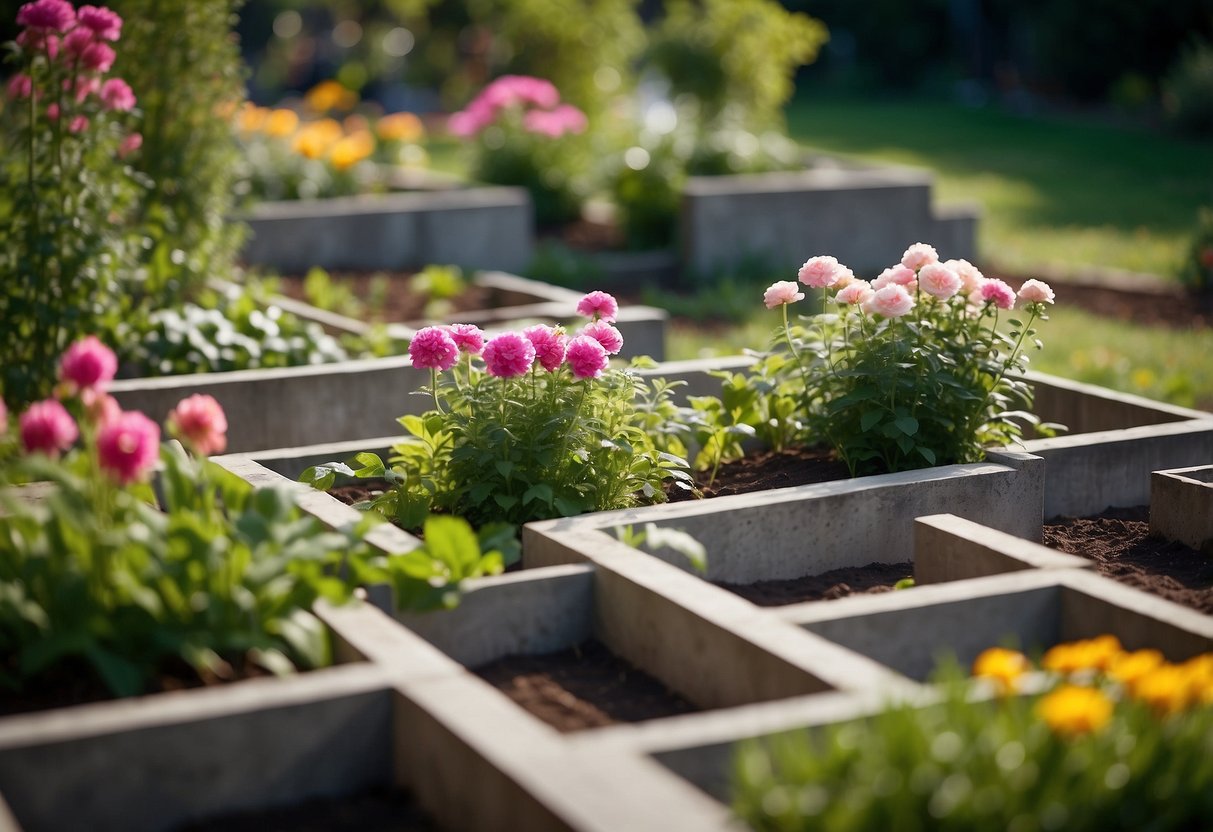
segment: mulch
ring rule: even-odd
[[[857,594],[875,594],[893,591],[899,581],[913,577],[914,568],[912,562],[888,563],[874,563],[860,567],[851,567],[836,569],[820,574],[785,580],[760,581],[752,584],[736,584],[717,582],[717,586],[732,592],[761,607],[774,607],[809,601],[831,600]]]
[[[381,272],[332,272],[330,276],[334,284],[350,289],[355,298],[365,303],[372,295],[373,282],[381,275],[386,278],[387,288],[382,306],[368,311],[368,320],[372,322],[398,323],[424,320],[429,316],[426,311],[427,297],[413,290],[411,286],[412,272]],[[462,293],[448,302],[442,310],[443,319],[464,312],[493,309],[493,292],[489,289],[469,284]],[[307,301],[304,290],[305,277],[299,274],[278,277],[278,288],[281,294],[296,300]]]

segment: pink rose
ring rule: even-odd
[[[1014,305],[1016,296],[1010,286],[1000,279],[986,279],[978,290],[978,294],[982,303],[992,303],[999,309],[1010,310]]]
[[[79,25],[89,30],[98,38],[104,40],[115,41],[119,39],[123,22],[119,15],[106,7],[87,6],[81,6],[77,13]]]
[[[798,283],[790,281],[779,281],[772,284],[764,293],[764,303],[767,309],[773,309],[778,306],[799,301],[805,298],[804,293],[800,292]]]
[[[932,246],[920,242],[912,245],[904,252],[901,261],[902,265],[916,271],[926,265],[938,262],[938,254]]]
[[[96,441],[98,460],[102,468],[108,471],[123,485],[137,480],[155,464],[159,453],[160,430],[158,425],[142,413],[128,410],[100,427]]]
[[[1035,279],[1030,279],[1022,285],[1017,295],[1019,300],[1025,303],[1054,303],[1055,293],[1048,284]]]
[[[104,389],[115,376],[117,369],[116,355],[95,336],[88,336],[75,342],[68,347],[60,361],[59,375],[61,380],[72,384],[79,389]]]
[[[16,73],[10,80],[7,86],[7,96],[13,100],[21,100],[28,99],[33,92],[32,80],[29,75],[22,73]]]
[[[580,379],[598,378],[608,366],[609,358],[607,352],[600,342],[589,336],[580,335],[570,340],[566,352],[566,360],[575,378]]]
[[[841,289],[835,296],[835,301],[840,304],[855,305],[861,305],[874,295],[875,291],[867,281],[856,280]]]
[[[870,314],[878,314],[887,318],[896,318],[907,314],[915,305],[914,299],[902,285],[890,284],[876,291],[863,303],[863,309]]]
[[[610,355],[617,355],[623,346],[623,338],[619,330],[605,320],[596,320],[586,325],[579,334],[583,336],[587,336],[599,342]]]
[[[534,325],[523,330],[523,333],[532,344],[535,350],[535,356],[540,365],[548,372],[555,372],[564,361],[567,338],[560,329],[544,325]]]
[[[492,376],[506,378],[524,375],[530,370],[535,359],[535,347],[527,337],[517,332],[506,332],[493,338],[485,345],[482,357],[486,364],[487,372]]]
[[[803,264],[798,273],[798,278],[800,282],[814,288],[829,288],[846,277],[854,275],[850,269],[839,263],[836,258],[826,255],[812,257]]]
[[[967,295],[978,289],[985,278],[979,270],[968,261],[963,259],[947,260],[945,265],[955,271],[962,281],[963,285],[962,291]]]
[[[930,263],[923,266],[918,274],[918,283],[921,290],[941,300],[945,300],[954,296],[959,292],[963,284],[958,274],[950,268],[940,263]]]
[[[618,303],[612,295],[601,291],[594,291],[585,295],[578,303],[576,309],[577,313],[584,316],[603,320],[609,323],[616,322],[618,313]]]
[[[871,288],[878,290],[888,285],[900,285],[909,287],[914,285],[917,276],[914,270],[903,265],[897,264],[884,270],[871,284]]]
[[[459,350],[452,336],[443,326],[430,326],[419,330],[410,342],[408,353],[414,367],[421,369],[435,369],[444,371],[448,370],[456,364],[459,358]]]
[[[480,355],[484,347],[484,333],[478,326],[470,324],[454,324],[447,327],[449,333],[461,352],[473,355]]]
[[[169,415],[167,424],[171,433],[191,446],[195,452],[201,455],[209,455],[222,452],[226,447],[226,433],[228,425],[224,411],[217,401],[211,395],[195,394],[182,400]]]
[[[19,426],[22,444],[27,452],[39,452],[55,457],[72,446],[78,436],[78,430],[75,422],[61,403],[53,399],[33,403],[20,417]]]
[[[117,111],[129,111],[136,105],[136,99],[130,87],[122,78],[111,78],[101,87],[100,96],[105,107],[110,110]]]
[[[16,21],[18,25],[32,29],[65,32],[76,21],[76,14],[72,7],[71,3],[66,0],[36,0],[21,6],[18,11]]]

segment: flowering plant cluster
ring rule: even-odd
[[[1213,208],[1203,206],[1198,214],[1196,229],[1191,241],[1187,256],[1181,267],[1180,277],[1192,292],[1213,299]]]
[[[1032,392],[1020,375],[1027,365],[1026,344],[1043,347],[1031,325],[1047,318],[1047,306],[1055,301],[1052,288],[1037,279],[1025,282],[1018,292],[1001,280],[986,278],[966,260],[941,261],[933,247],[918,242],[872,282],[861,280],[832,256],[813,257],[798,271],[799,282],[779,281],[765,290],[764,305],[781,311],[783,324],[775,347],[756,368],[753,384],[767,390],[764,420],[754,426],[776,447],[792,438],[827,443],[853,471],[896,471],[937,464],[979,461],[987,444],[1002,445],[1019,438],[1024,422],[1048,431],[1030,412]],[[826,311],[808,320],[805,326],[788,322],[788,306],[805,298],[804,287],[822,291]],[[1010,331],[997,328],[1004,315]]]
[[[538,222],[548,224],[575,218],[579,212],[582,188],[576,180],[579,168],[587,162],[584,145],[575,138],[586,131],[588,124],[585,114],[573,105],[561,102],[559,91],[551,82],[530,76],[506,75],[493,81],[464,109],[451,115],[447,127],[456,136],[475,140],[473,176],[482,182],[526,187],[531,194]]]
[[[336,471],[363,477],[386,477],[393,484],[372,506],[408,528],[416,528],[431,511],[464,517],[477,526],[498,522],[515,524],[663,500],[663,479],[689,482],[685,461],[659,449],[645,428],[645,415],[635,402],[647,392],[644,382],[630,371],[609,368],[609,358],[621,350],[624,338],[613,324],[619,308],[613,296],[597,290],[582,297],[576,311],[591,320],[570,336],[562,326],[538,325],[489,337],[474,325],[431,326],[417,332],[408,349],[414,367],[430,370],[434,409],[420,416],[405,416],[400,421],[410,436],[396,448],[390,469],[374,454],[359,454],[356,469],[331,464],[310,469],[302,477],[317,487],[329,487]]]
[[[1106,636],[1054,646],[1034,665],[1024,654],[1003,648],[987,649],[975,662],[972,673],[983,682],[968,683],[957,667],[942,671],[943,703],[926,708],[894,707],[866,721],[833,726],[814,735],[790,734],[744,748],[736,764],[734,809],[755,829],[1077,829],[1081,830],[1190,829],[1206,827],[1213,808],[1213,652],[1170,664],[1155,650],[1125,651],[1114,637]],[[1031,693],[1011,695],[1021,687]]]
[[[59,361],[56,397],[32,403],[20,415],[15,436],[9,436],[5,405],[0,406],[0,503],[0,694],[69,677],[91,677],[119,696],[144,692],[173,662],[183,662],[204,679],[228,679],[252,664],[277,674],[326,663],[330,652],[325,628],[310,610],[319,597],[337,603],[351,599],[355,582],[393,585],[400,606],[454,605],[461,579],[502,570],[502,553],[484,550],[466,524],[450,518],[430,528],[427,546],[404,555],[386,556],[362,542],[362,526],[328,533],[316,521],[301,515],[287,489],[252,489],[206,464],[204,456],[224,451],[228,421],[221,407],[211,396],[193,395],[180,402],[167,417],[168,430],[182,443],[161,445],[159,425],[140,412],[124,412],[106,391],[118,364],[114,354],[93,336],[72,344]]]

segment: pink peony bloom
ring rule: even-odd
[[[90,46],[97,42],[90,31],[77,27],[65,36],[62,43],[63,52],[78,60]]]
[[[792,281],[776,281],[764,293],[764,304],[767,309],[773,309],[778,306],[800,301],[805,297],[804,293],[799,291],[799,285]]]
[[[840,304],[857,305],[865,303],[875,292],[871,285],[867,281],[856,280],[841,289],[835,296],[835,301]]]
[[[139,132],[134,132],[124,137],[118,148],[118,154],[120,158],[124,158],[140,148],[143,142],[143,137]]]
[[[944,264],[956,272],[963,282],[963,292],[967,295],[978,289],[985,278],[979,270],[968,261],[963,259],[947,260]]]
[[[52,103],[47,106],[46,113],[47,119],[51,121],[58,121],[60,114],[60,106],[56,103]]]
[[[113,397],[99,389],[93,388],[85,388],[80,392],[80,397],[88,417],[93,423],[99,425],[107,423],[122,413],[121,408]]]
[[[466,108],[450,115],[447,121],[447,130],[455,136],[464,137],[469,137],[478,133],[491,124],[495,116],[492,110],[482,105],[477,106],[475,101]]]
[[[878,290],[888,285],[900,285],[908,287],[914,285],[917,277],[915,271],[901,264],[897,264],[884,270],[871,284],[871,288]]]
[[[555,372],[564,361],[567,338],[561,329],[544,325],[536,325],[524,329],[523,333],[533,345],[536,359],[547,372]]]
[[[17,73],[10,79],[6,89],[8,98],[15,100],[21,100],[28,99],[33,91],[32,79],[29,75],[22,73]]]
[[[21,32],[16,38],[16,42],[26,50],[33,51],[44,49],[51,60],[55,60],[60,52],[61,38],[57,35],[51,34],[43,30],[31,29]]]
[[[938,254],[932,246],[921,242],[911,245],[904,253],[901,260],[902,265],[916,271],[926,265],[938,262]]]
[[[583,336],[587,336],[599,342],[610,355],[618,355],[623,345],[623,338],[618,329],[604,320],[597,320],[586,325],[579,334]]]
[[[408,353],[414,367],[424,369],[448,370],[456,364],[459,358],[459,349],[454,339],[444,326],[430,326],[419,330],[410,342]]]
[[[826,255],[812,257],[803,264],[798,273],[799,281],[813,288],[825,288],[832,287],[841,280],[853,276],[851,270],[838,262],[836,258]]]
[[[574,133],[578,134],[584,132],[588,124],[585,114],[581,110],[565,103],[552,110],[530,110],[523,117],[523,127],[530,132],[547,136],[551,138],[558,138],[566,133]]]
[[[961,290],[963,283],[959,275],[950,268],[940,263],[929,263],[921,268],[918,275],[918,283],[921,290],[941,300],[945,300],[954,296]]]
[[[112,66],[115,59],[115,53],[113,49],[103,43],[95,42],[89,45],[80,53],[79,62],[86,69],[102,73],[108,72]]]
[[[524,375],[529,371],[535,359],[535,347],[527,337],[517,332],[506,332],[493,338],[485,345],[482,357],[486,364],[487,372],[492,376],[506,378]]]
[[[110,110],[119,111],[129,111],[136,105],[136,99],[130,87],[122,78],[111,78],[101,87],[100,96],[105,107]]]
[[[904,287],[893,283],[875,291],[863,304],[863,309],[870,314],[878,314],[887,318],[896,318],[907,314],[915,305],[914,299]]]
[[[222,452],[226,447],[226,433],[228,425],[224,411],[217,401],[211,395],[195,394],[182,400],[169,415],[167,423],[171,433],[190,445],[197,454],[208,455]]]
[[[470,324],[454,324],[447,327],[448,332],[460,351],[473,355],[480,355],[484,348],[484,333],[478,326]]]
[[[33,404],[20,416],[19,425],[22,444],[27,452],[39,452],[55,457],[70,448],[78,436],[78,430],[75,422],[60,402],[53,399],[47,399]]]
[[[73,134],[78,134],[88,129],[89,123],[89,119],[81,114],[77,116],[73,117],[69,125],[69,132]]]
[[[530,76],[506,75],[496,79],[483,89],[476,99],[495,111],[517,105],[530,106],[547,110],[558,106],[560,98],[558,91],[550,81]]]
[[[1017,296],[1019,300],[1025,303],[1054,303],[1055,293],[1048,284],[1038,280],[1030,279],[1021,286]]]
[[[104,40],[115,41],[119,39],[123,22],[122,18],[116,13],[106,7],[98,7],[88,5],[80,7],[77,13],[77,17],[79,25],[89,30],[98,38]]]
[[[35,0],[21,6],[18,11],[16,21],[18,25],[32,29],[61,32],[67,31],[76,20],[76,14],[70,2],[66,0]]]
[[[999,309],[1010,310],[1014,305],[1016,296],[1010,286],[1000,279],[985,279],[978,291],[978,295],[983,303],[992,303]]]
[[[617,320],[618,310],[618,303],[612,295],[601,291],[594,291],[585,295],[577,304],[576,310],[578,314],[595,319],[600,319],[612,324]]]
[[[125,411],[99,428],[96,443],[99,465],[113,475],[124,486],[142,477],[157,461],[159,453],[160,429],[158,425],[142,413],[135,411]]]
[[[609,360],[608,353],[601,343],[593,338],[585,335],[580,335],[570,340],[566,353],[566,360],[575,378],[580,379],[598,378],[606,370]]]
[[[89,95],[93,94],[101,89],[101,82],[99,78],[91,76],[82,76],[76,78],[74,83],[75,93],[75,99],[77,103],[83,103]],[[65,81],[65,85],[71,84],[71,82]]]
[[[60,379],[73,385],[79,389],[94,389],[103,390],[114,377],[117,370],[117,360],[115,354],[95,336],[88,336],[70,345],[61,358],[59,372]]]

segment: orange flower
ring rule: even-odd
[[[292,110],[281,108],[270,112],[266,118],[262,129],[266,134],[275,137],[283,137],[291,135],[296,129],[299,123],[298,115]]]
[[[327,80],[319,83],[305,93],[305,101],[308,107],[318,113],[326,113],[332,110],[348,110],[353,108],[357,102],[358,98],[356,94],[335,80]]]
[[[415,114],[407,112],[399,112],[382,117],[376,124],[376,130],[380,138],[386,141],[416,142],[424,136],[424,128],[421,121]]]
[[[1004,648],[994,647],[983,651],[974,662],[972,676],[994,679],[1005,692],[1014,689],[1020,676],[1032,668],[1024,653]]]
[[[342,138],[333,145],[330,154],[330,161],[337,170],[345,170],[370,156],[374,150],[374,140],[369,131],[361,131]]]
[[[1106,672],[1123,650],[1120,643],[1115,636],[1102,635],[1093,639],[1076,641],[1057,645],[1046,652],[1042,660],[1042,668],[1062,674],[1068,674],[1086,670],[1097,670]]]
[[[1104,694],[1094,688],[1065,684],[1060,686],[1037,703],[1037,715],[1046,722],[1054,732],[1070,736],[1075,736],[1099,730],[1110,721],[1113,710],[1113,702]]]
[[[1134,697],[1144,702],[1162,714],[1171,714],[1184,709],[1195,697],[1195,691],[1190,674],[1179,666],[1165,664],[1145,673],[1135,680],[1132,689]]]
[[[268,110],[246,102],[244,106],[240,109],[238,116],[238,126],[241,131],[248,133],[259,131],[264,125],[268,112]]]
[[[1156,649],[1144,649],[1122,654],[1114,660],[1109,668],[1109,676],[1123,685],[1132,693],[1136,684],[1143,676],[1160,667],[1164,664],[1164,656]]]

